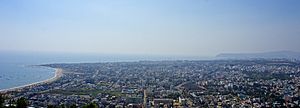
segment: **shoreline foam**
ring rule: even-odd
[[[35,82],[28,84],[20,86],[10,88],[6,89],[2,89],[1,88],[0,93],[3,93],[11,91],[15,91],[20,90],[27,87],[31,87],[39,85],[53,82],[57,80],[61,77],[62,77],[63,73],[63,70],[59,68],[55,68],[55,75],[52,77],[48,79],[36,82]]]

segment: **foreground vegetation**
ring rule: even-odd
[[[26,98],[22,97],[16,100],[11,100],[1,95],[0,96],[0,108],[27,108],[29,106],[28,101]],[[57,106],[55,105],[48,105],[47,108],[77,108],[77,106],[75,104],[68,106],[62,104],[62,105]],[[93,103],[90,103],[85,105],[81,108],[98,108],[97,104]],[[9,104],[8,105],[4,105],[5,101],[9,101]]]

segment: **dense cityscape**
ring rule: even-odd
[[[17,100],[24,99],[29,107],[85,107],[89,105],[102,108],[183,108],[198,107],[213,108],[217,107],[230,108],[249,108],[253,107],[258,108],[280,108],[278,107],[295,108],[300,107],[300,62],[295,60],[275,59],[273,60],[223,60],[201,61],[154,61],[122,62],[93,63],[63,64],[45,64],[40,66],[44,66],[63,70],[62,75],[59,79],[46,83],[34,85],[11,91],[1,93],[4,98],[3,105],[7,107],[15,106]]]
[[[0,108],[300,108],[300,0],[0,0]]]

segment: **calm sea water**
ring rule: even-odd
[[[55,70],[51,68],[42,67],[32,66],[28,64],[12,63],[1,63],[0,66],[0,89],[5,89],[20,86],[28,84],[35,82],[42,81],[49,78],[53,77],[55,73]]]
[[[63,54],[31,53],[9,52],[0,52],[0,90],[25,85],[36,82],[42,81],[50,78],[55,75],[55,70],[51,68],[34,66],[35,65],[43,64],[60,63],[81,63],[104,62],[114,62],[127,61],[150,60],[165,60],[192,59],[196,58],[182,57],[175,57],[157,56],[123,55],[99,55],[77,54]]]

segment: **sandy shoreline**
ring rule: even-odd
[[[55,75],[52,77],[48,79],[42,81],[36,82],[29,84],[15,87],[11,88],[5,89],[0,90],[0,93],[3,93],[11,91],[15,91],[20,90],[26,87],[32,87],[38,85],[47,83],[51,83],[51,82],[55,81],[61,77],[62,77],[63,73],[63,70],[59,68],[55,68]]]

